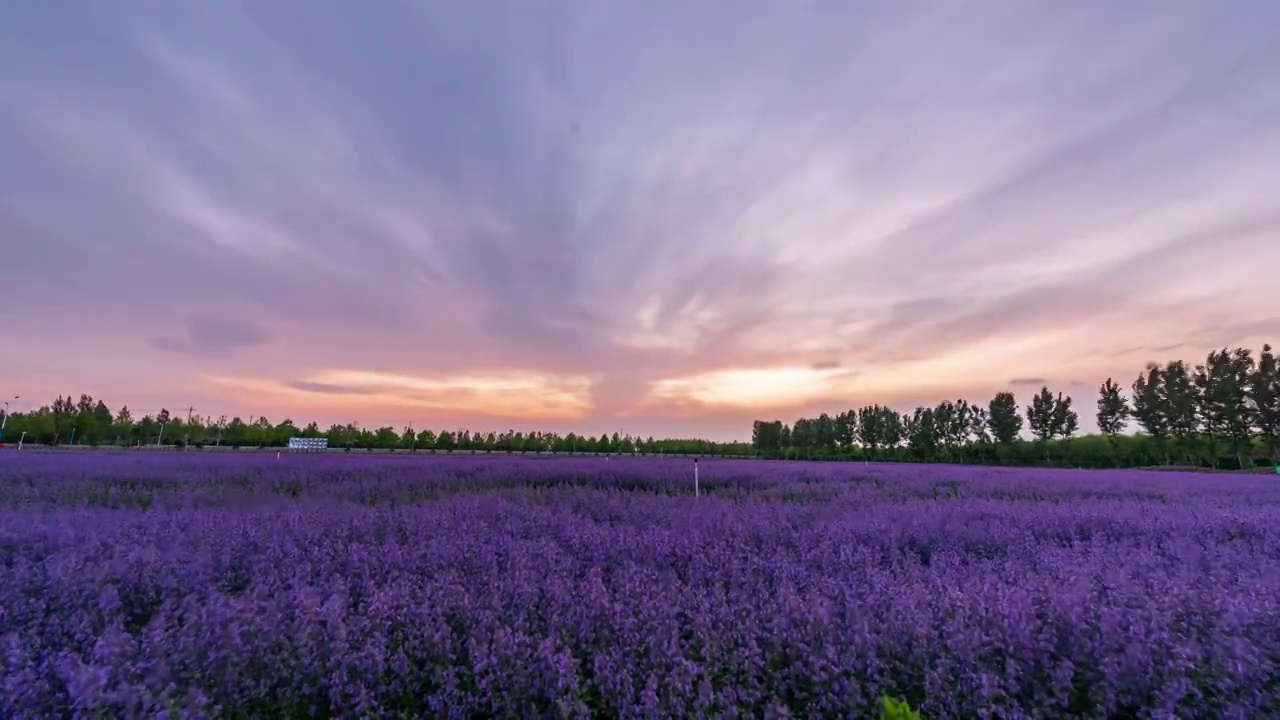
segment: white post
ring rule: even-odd
[[[696,457],[694,460],[694,476],[695,498],[699,497],[698,465],[698,460]]]
[[[18,446],[18,450],[20,450],[21,449],[27,433],[25,431],[23,432],[22,432]]]
[[[3,434],[9,414],[9,401],[4,401],[4,413],[2,418],[0,418],[0,440],[3,440]],[[14,400],[19,399],[18,396],[14,396]]]

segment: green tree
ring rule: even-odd
[[[1196,367],[1194,381],[1200,400],[1200,413],[1204,429],[1211,442],[1212,457],[1216,466],[1218,439],[1225,440],[1236,458],[1238,468],[1245,468],[1244,458],[1252,439],[1258,415],[1257,408],[1249,397],[1250,381],[1256,371],[1256,365],[1250,350],[1241,348],[1230,352],[1225,348],[1209,353],[1205,363]]]
[[[1097,405],[1096,421],[1100,432],[1112,439],[1125,428],[1130,414],[1128,403],[1120,388],[1112,379],[1108,378],[1100,387]]]
[[[120,444],[125,445],[131,445],[134,436],[135,424],[131,410],[126,406],[122,406],[116,415],[112,424],[113,433]]]
[[[835,418],[835,441],[837,446],[842,450],[848,451],[854,444],[856,434],[858,417],[856,411],[852,410],[847,410],[838,414]]]
[[[835,421],[828,413],[821,413],[814,423],[814,443],[817,448],[824,452],[831,452],[836,446],[836,439],[837,435]]]
[[[1078,415],[1072,408],[1072,400],[1070,396],[1065,396],[1059,392],[1053,406],[1051,425],[1051,438],[1058,437],[1065,439],[1070,438],[1078,429]]]
[[[999,393],[993,397],[988,406],[988,425],[992,435],[998,443],[1009,444],[1017,439],[1022,429],[1023,420],[1018,411],[1018,406],[1013,393],[1005,391]]]
[[[906,423],[906,432],[908,448],[913,457],[919,460],[931,460],[937,458],[941,436],[937,414],[934,408],[916,407]]]
[[[455,440],[453,434],[447,430],[441,430],[436,437],[436,448],[444,450],[451,453],[455,446]]]
[[[57,419],[51,408],[43,407],[33,413],[28,414],[25,418],[25,428],[17,430],[19,437],[24,430],[29,436],[27,441],[46,443],[53,442],[57,434]]]
[[[955,401],[943,401],[935,409],[935,416],[938,427],[941,442],[949,458],[970,440],[972,407],[965,399],[959,399]]]
[[[969,423],[970,425],[969,432],[975,443],[980,444],[986,444],[991,442],[990,428],[989,423],[989,413],[988,409],[977,405],[970,406]]]
[[[399,444],[401,437],[391,426],[382,426],[375,431],[374,438],[375,447],[382,449],[393,449]]]
[[[756,452],[764,454],[776,454],[782,450],[782,421],[776,420],[767,422],[758,420],[753,423],[752,446]]]
[[[1272,462],[1280,464],[1280,360],[1273,351],[1270,344],[1264,346],[1247,385],[1247,396],[1255,412],[1255,422],[1263,442],[1268,449]]]
[[[1132,385],[1132,416],[1144,430],[1154,441],[1158,449],[1165,453],[1165,461],[1168,461],[1165,443],[1169,433],[1169,421],[1162,398],[1163,394],[1164,375],[1160,365],[1150,362],[1145,373],[1139,375]]]
[[[1191,460],[1193,453],[1192,443],[1200,429],[1200,398],[1190,369],[1186,363],[1179,359],[1165,364],[1159,398],[1164,415],[1167,420],[1170,434],[1175,440],[1182,451],[1184,459]]]
[[[424,429],[417,434],[416,443],[419,448],[429,449],[437,447],[437,441],[435,433],[429,429]]]
[[[864,450],[872,457],[880,457],[880,450],[896,447],[902,438],[902,428],[899,415],[889,407],[878,404],[861,408],[858,412],[857,437]]]
[[[1055,398],[1046,386],[1042,386],[1041,390],[1034,396],[1026,411],[1028,426],[1031,432],[1039,441],[1044,442],[1049,440],[1055,435],[1054,416],[1056,405]]]

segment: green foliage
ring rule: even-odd
[[[1100,385],[1096,415],[1100,436],[1075,437],[1080,425],[1071,397],[1043,386],[1031,399],[1024,416],[1034,443],[1021,439],[1024,417],[1012,392],[998,392],[983,408],[960,399],[903,413],[878,404],[815,418],[799,418],[791,427],[778,420],[755,423],[752,446],[759,456],[786,459],[903,461],[1102,468],[1165,465],[1245,470],[1274,463],[1280,455],[1280,362],[1268,344],[1256,362],[1248,349],[1212,351],[1204,363],[1193,368],[1187,362],[1150,363],[1132,384],[1132,397],[1127,399],[1112,377]],[[1132,417],[1142,433],[1121,436]]]
[[[922,716],[919,712],[912,709],[907,701],[884,696],[882,699],[883,710],[882,715],[882,720],[922,720]]]
[[[1112,378],[1108,378],[1102,385],[1099,390],[1096,419],[1099,431],[1105,435],[1114,436],[1124,429],[1131,412],[1126,399],[1121,392],[1120,387],[1114,382]]]
[[[988,422],[991,433],[998,443],[1011,443],[1017,438],[1022,428],[1022,418],[1018,413],[1016,400],[1012,392],[1000,392],[990,402],[988,408]]]
[[[1054,412],[1056,408],[1054,397],[1047,387],[1042,387],[1039,393],[1032,398],[1032,403],[1027,409],[1027,416],[1028,426],[1031,432],[1038,440],[1045,441],[1052,439],[1054,435]]]

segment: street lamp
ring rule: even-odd
[[[7,424],[7,419],[9,415],[9,407],[10,401],[6,400],[4,403],[4,411],[3,418],[0,418],[0,440],[2,440],[4,428]],[[15,400],[19,399],[19,396],[15,396],[11,399]]]

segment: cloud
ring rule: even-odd
[[[354,394],[368,394],[365,390],[358,388],[332,384],[315,382],[300,380],[289,380],[281,383],[284,387],[304,392],[339,395]]]
[[[379,405],[422,410],[449,411],[507,419],[539,417],[553,419],[582,417],[590,408],[588,400],[591,380],[585,377],[540,375],[535,373],[511,372],[489,374],[443,375],[405,374],[336,369],[320,372],[308,378],[278,382],[255,377],[211,376],[208,380],[228,388],[271,397],[303,399],[318,397],[327,401],[336,396],[348,402],[358,400],[362,406]]]
[[[1024,378],[1014,378],[1009,380],[1008,383],[1011,386],[1042,386],[1048,383],[1046,379],[1039,377],[1026,377]]]
[[[1049,378],[1125,377],[1152,356],[1197,355],[1223,342],[1256,342],[1275,329],[1267,285],[1241,281],[1280,259],[1280,223],[1270,191],[1280,180],[1280,94],[1269,70],[1279,61],[1274,7],[1165,3],[1157,14],[1092,0],[1059,12],[1012,0],[934,5],[927,14],[893,3],[594,3],[576,0],[513,11],[486,4],[387,2],[360,8],[325,0],[306,3],[207,4],[136,9],[10,5],[0,9],[0,246],[10,303],[0,303],[0,350],[15,384],[42,388],[48,369],[23,358],[74,354],[66,323],[101,356],[86,376],[119,401],[160,391],[137,376],[139,362],[165,368],[167,387],[181,388],[206,375],[236,378],[240,386],[209,381],[204,392],[263,402],[335,414],[356,404],[367,417],[495,411],[505,401],[536,423],[538,404],[551,397],[547,419],[647,425],[654,434],[726,427],[755,403],[774,408],[993,392],[1030,370]],[[509,390],[422,387],[423,378],[552,378]],[[198,325],[209,317],[229,318],[250,336]]]
[[[169,352],[206,357],[226,357],[241,349],[263,345],[270,341],[270,335],[263,330],[250,325],[228,320],[202,316],[198,316],[188,321],[186,329],[186,336],[182,338],[162,337],[151,338],[148,342],[155,347]]]

